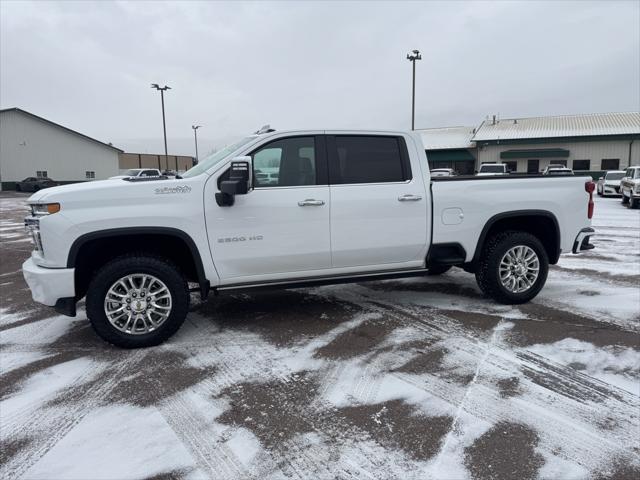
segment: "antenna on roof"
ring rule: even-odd
[[[270,128],[270,125],[269,124],[262,126],[260,129],[253,133],[260,135],[260,134],[269,133],[275,131],[275,129]]]

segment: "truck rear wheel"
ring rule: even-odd
[[[516,231],[507,231],[497,234],[488,240],[483,250],[481,259],[476,272],[477,283],[484,294],[503,304],[521,304],[533,299],[543,287],[547,279],[549,261],[546,251],[538,238],[526,232]]]
[[[629,198],[628,198],[623,194],[625,193],[622,193],[622,197],[621,202],[624,206],[625,205],[629,203]]]
[[[86,298],[87,315],[96,333],[107,342],[123,348],[137,348],[158,345],[173,335],[180,327],[184,321],[188,312],[190,296],[187,282],[178,268],[167,260],[142,254],[116,258],[103,266],[92,279],[89,285]]]

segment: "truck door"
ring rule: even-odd
[[[253,168],[253,189],[244,195],[236,195],[234,205],[220,208],[213,199],[218,187],[211,179],[207,184],[206,195],[207,228],[216,269],[225,283],[238,283],[277,279],[281,277],[305,276],[305,272],[331,268],[329,221],[330,197],[327,181],[326,150],[324,138],[320,134],[279,138],[261,146],[251,153]]]
[[[426,255],[429,212],[429,201],[413,140],[401,136],[347,135],[338,134],[327,136],[331,198],[331,238],[333,267],[378,266],[382,269],[417,267],[423,263]],[[411,163],[408,147],[413,149],[413,157],[416,161]]]

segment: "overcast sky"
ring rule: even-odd
[[[0,1],[0,107],[19,107],[129,151],[159,153],[163,148],[159,93],[148,86],[153,82],[172,86],[166,97],[169,153],[193,154],[192,123],[200,124],[201,153],[269,123],[274,128],[357,128],[410,129],[411,67],[405,54],[419,48],[423,57],[417,65],[416,128],[479,124],[486,115],[497,113],[504,117],[640,110],[640,2],[428,2],[390,3],[286,2],[282,3],[168,2],[16,2]]]

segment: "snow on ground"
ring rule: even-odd
[[[442,276],[219,297],[200,304],[197,298],[182,329],[168,343],[153,349],[126,351],[108,346],[95,337],[81,308],[75,320],[59,316],[33,303],[18,271],[30,248],[23,230],[13,229],[25,212],[24,196],[0,199],[0,234],[17,234],[2,240],[0,274],[0,476],[10,479],[119,479],[332,478],[417,479],[639,478],[640,467],[640,211],[622,207],[617,199],[596,199],[596,250],[577,256],[566,255],[550,272],[547,286],[533,302],[519,306],[502,306],[482,297],[472,275],[456,269]]]

